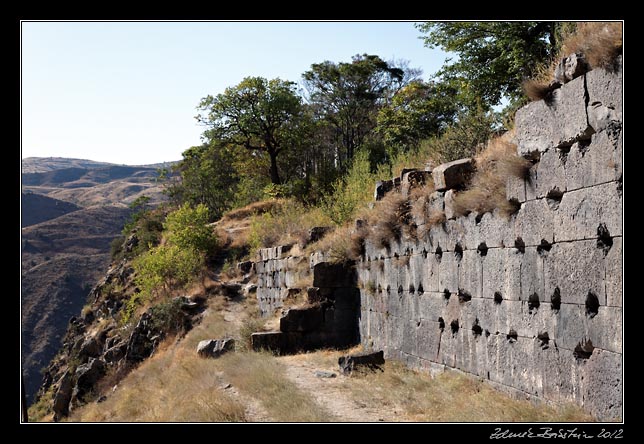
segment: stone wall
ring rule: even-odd
[[[508,219],[492,213],[451,219],[439,227],[432,227],[425,240],[392,242],[389,249],[378,249],[368,243],[365,256],[357,266],[361,297],[360,333],[363,344],[371,349],[383,349],[386,357],[404,361],[411,367],[433,371],[449,367],[473,374],[520,396],[535,397],[556,402],[576,402],[600,419],[622,418],[622,191],[621,70],[615,73],[595,69],[557,89],[550,100],[531,103],[517,112],[515,139],[520,154],[534,161],[527,180],[511,179],[507,188],[508,198],[518,200],[521,209]],[[445,210],[445,192],[435,192],[435,205]]]
[[[509,179],[506,197],[520,204],[518,212],[508,218],[492,213],[455,218],[451,203],[460,178],[470,175],[470,161],[461,161],[423,173],[421,183],[430,173],[441,191],[435,191],[431,204],[447,213],[447,221],[426,231],[424,239],[391,240],[389,248],[378,249],[367,241],[364,254],[355,267],[356,282],[343,282],[345,273],[324,273],[324,286],[319,279],[313,285],[326,287],[334,302],[348,301],[349,314],[359,306],[359,336],[366,349],[383,350],[386,358],[402,360],[412,367],[433,372],[453,368],[482,378],[499,388],[521,397],[579,404],[600,420],[622,418],[622,110],[621,97],[622,71],[613,72],[597,69],[582,75],[558,88],[547,101],[532,102],[516,114],[515,140],[519,154],[534,162],[527,179]],[[313,254],[306,268],[305,258],[288,256],[288,246],[262,250],[256,269],[258,276],[257,294],[262,312],[268,315],[288,303],[289,292],[325,259],[322,253]],[[277,332],[257,338],[257,345],[283,340],[307,322],[307,315],[293,312]],[[381,199],[387,192],[405,192],[410,172],[405,170],[403,177],[380,183],[374,198]],[[319,347],[326,336],[313,333],[317,328],[329,332],[338,327],[320,315],[322,323],[306,330],[312,346]],[[349,332],[355,315],[345,316],[342,326]],[[359,302],[354,303],[355,287],[359,288]]]

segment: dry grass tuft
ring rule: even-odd
[[[583,54],[586,60],[592,68],[596,68],[613,69],[616,60],[622,51],[622,22],[578,22],[576,32],[566,38],[562,44],[560,55],[564,57],[572,53]]]
[[[470,184],[466,190],[455,195],[454,200],[454,210],[457,215],[466,215],[472,212],[482,214],[498,208],[503,216],[508,216],[517,211],[516,203],[506,200],[506,183],[510,176],[525,178],[531,165],[529,161],[517,155],[516,146],[503,138],[499,137],[490,141],[484,150],[475,156],[476,171],[471,180]]]
[[[220,223],[224,223],[232,221],[239,221],[247,219],[253,216],[266,213],[280,207],[284,204],[284,199],[270,199],[272,200],[261,201],[252,203],[244,207],[232,210],[222,216]]]
[[[307,251],[311,252],[314,250],[322,251],[328,253],[330,262],[337,263],[347,263],[358,260],[364,253],[364,243],[368,233],[366,227],[354,228],[349,225],[337,228],[332,232],[327,234],[323,239],[316,243],[311,245]]]
[[[410,193],[411,209],[411,217],[417,226],[416,237],[423,238],[428,234],[431,228],[444,223],[446,219],[444,211],[434,207],[434,187],[432,182],[424,187],[415,189]]]
[[[524,81],[522,86],[526,95],[533,101],[547,99],[551,92],[560,85],[554,81],[554,72],[561,59],[573,54],[582,55],[591,68],[602,68],[613,71],[618,56],[622,53],[622,22],[578,22],[574,32],[565,35],[559,52],[553,60],[540,66],[533,78]]]
[[[369,234],[369,238],[377,248],[388,248],[392,239],[398,241],[402,236],[404,226],[409,224],[411,217],[411,207],[409,201],[398,193],[393,192],[388,194],[380,201],[376,203],[371,214],[375,222],[372,229]]]

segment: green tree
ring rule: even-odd
[[[458,109],[455,98],[457,91],[451,86],[439,83],[428,83],[421,81],[414,81],[405,86],[396,93],[390,103],[381,109],[377,118],[377,132],[381,135],[390,155],[394,157],[400,152],[404,152],[419,145],[421,140],[432,136],[439,135],[453,120]]]
[[[221,141],[241,146],[255,155],[267,154],[269,158],[269,174],[272,183],[281,185],[282,181],[278,165],[278,157],[282,151],[297,149],[298,138],[294,137],[302,112],[301,98],[295,93],[295,83],[276,78],[269,81],[261,77],[247,77],[237,85],[226,89],[224,93],[216,96],[208,96],[202,99],[198,108],[205,113],[197,116],[198,121],[210,127],[203,135],[211,141]]]
[[[172,183],[168,188],[168,193],[172,201],[178,204],[187,202],[194,206],[202,203],[209,208],[209,217],[211,221],[218,219],[224,212],[230,208],[235,198],[236,187],[239,181],[238,175],[234,165],[231,150],[223,143],[212,142],[193,147],[183,152],[183,159],[175,166],[175,170],[180,172],[181,180]]]
[[[367,136],[374,128],[378,108],[388,101],[391,97],[408,79],[404,70],[382,60],[379,56],[363,54],[354,56],[351,63],[335,63],[328,61],[312,65],[310,70],[303,74],[304,84],[309,94],[309,98],[318,116],[330,124],[335,131],[339,146],[336,155],[341,165],[350,161]]]
[[[439,47],[446,51],[455,53],[457,58],[449,59],[437,74],[443,81],[451,84],[461,91],[461,101],[469,107],[480,104],[487,108],[498,105],[504,96],[514,101],[522,97],[522,81],[533,76],[539,65],[557,52],[557,22],[533,22],[435,22],[416,24],[417,28],[423,33],[425,45],[430,48]]]

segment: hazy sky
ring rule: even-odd
[[[248,76],[278,77],[297,82],[312,63],[350,61],[351,56],[360,53],[376,54],[385,59],[408,59],[412,67],[421,67],[425,79],[442,65],[446,54],[425,48],[412,22],[89,22],[22,22],[22,157],[69,157],[128,164],[139,164],[178,160],[184,150],[199,143],[203,128],[195,122],[196,106],[203,96],[217,94]]]

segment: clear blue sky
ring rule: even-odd
[[[425,48],[412,22],[109,22],[22,22],[22,157],[69,157],[128,164],[141,164],[178,160],[185,149],[198,144],[203,130],[194,119],[199,99],[209,94],[217,95],[247,76],[275,77],[300,82],[302,73],[312,64],[328,60],[336,62],[349,61],[353,55],[360,53],[377,54],[387,61],[394,58],[410,60],[410,66],[422,68],[426,79],[441,66],[446,56],[443,52]]]

